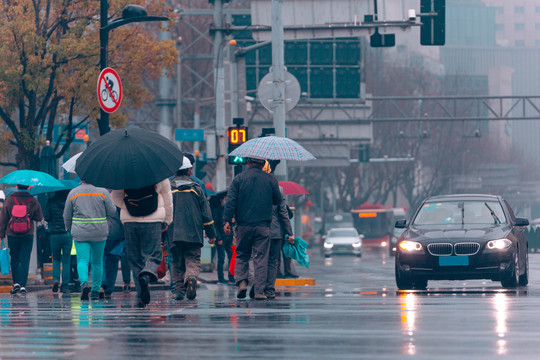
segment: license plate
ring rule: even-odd
[[[468,266],[469,264],[469,257],[467,256],[442,256],[444,257],[439,257],[439,266]]]

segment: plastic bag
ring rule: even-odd
[[[309,256],[306,251],[309,245],[306,241],[296,236],[294,244],[290,244],[289,242],[285,241],[283,247],[283,252],[286,257],[297,260],[301,266],[308,268],[309,266]]]
[[[229,273],[234,276],[235,272],[236,256],[236,245],[232,245],[231,247],[232,249],[232,257],[229,266]]]
[[[1,241],[0,256],[0,270],[1,274],[6,275],[10,274],[10,258],[9,251],[5,245],[3,240]]]

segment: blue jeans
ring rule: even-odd
[[[72,236],[68,232],[61,234],[50,234],[51,249],[53,262],[53,282],[60,282],[60,271],[62,274],[62,287],[65,288],[70,281],[70,266],[72,242]]]
[[[26,287],[28,276],[30,258],[34,240],[33,234],[18,237],[12,236],[8,236],[8,244],[10,252],[11,262],[11,268],[13,284],[18,284],[22,287]]]
[[[89,265],[91,262],[92,272],[92,291],[99,291],[102,283],[103,273],[103,263],[104,251],[106,241],[75,241],[75,245],[77,254],[77,268],[80,284],[88,283],[89,279]]]

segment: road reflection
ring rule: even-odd
[[[497,293],[493,298],[493,307],[495,311],[495,332],[498,338],[497,341],[497,355],[505,355],[507,352],[507,343],[505,339],[507,332],[507,317],[508,299],[507,294],[503,293]]]
[[[404,346],[402,353],[408,355],[416,355],[416,350],[415,339],[414,337],[416,328],[415,327],[416,314],[417,300],[417,295],[413,293],[401,293],[399,294],[401,309],[401,317],[402,333],[407,336],[407,340]]]

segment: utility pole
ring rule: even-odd
[[[272,68],[273,90],[273,120],[276,136],[285,137],[285,78],[284,55],[284,35],[282,10],[283,6],[283,0],[272,0]],[[276,169],[275,174],[278,180],[287,180],[287,165],[284,159]]]
[[[160,109],[160,120],[158,129],[158,133],[168,139],[174,140],[172,128],[171,107],[170,109],[171,102],[170,95],[172,92],[171,79],[166,70],[162,69],[162,74],[159,81],[159,100],[158,105]],[[161,31],[159,37],[159,41],[170,40],[171,38],[171,34],[169,30],[165,31]]]
[[[223,15],[222,0],[214,0],[214,11],[213,16],[214,24],[214,62],[215,74],[214,78],[215,88],[216,126],[216,132],[218,139],[219,156],[217,160],[216,171],[216,177],[215,190],[218,192],[226,189],[226,166],[227,152],[225,126],[225,87],[224,82],[223,55]]]

